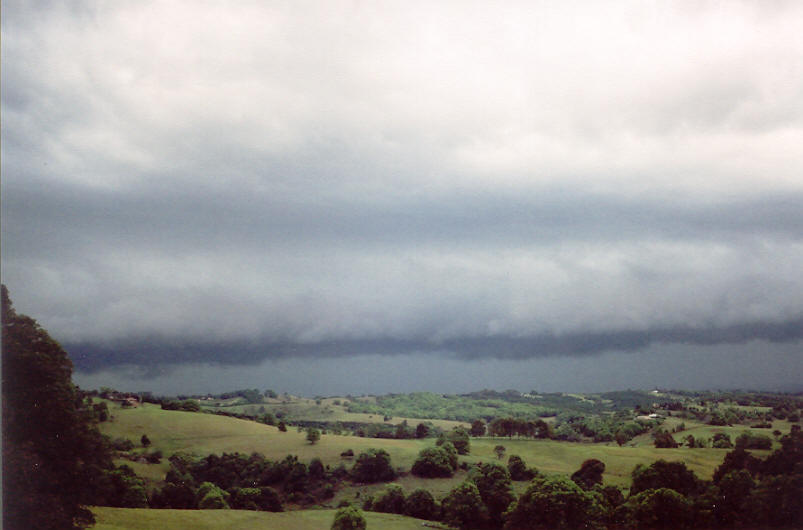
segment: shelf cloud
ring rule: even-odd
[[[423,353],[469,360],[592,355],[613,350],[638,353],[651,344],[748,344],[752,341],[800,343],[803,317],[803,44],[798,25],[803,7],[796,3],[741,2],[728,4],[600,5],[592,2],[491,4],[388,2],[379,4],[270,2],[224,6],[213,2],[57,3],[3,2],[2,274],[18,309],[35,317],[68,348],[78,368],[92,371],[119,364],[254,363],[271,358]]]

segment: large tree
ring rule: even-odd
[[[107,488],[109,477],[107,471],[113,468],[108,446],[92,421],[93,413],[86,407],[79,391],[71,382],[72,364],[64,350],[33,318],[16,313],[4,284],[2,290],[2,335],[3,497],[3,527],[11,529],[54,529],[83,528],[93,523],[93,516],[84,506],[95,502]]]

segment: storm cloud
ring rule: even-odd
[[[803,44],[798,25],[803,7],[795,3],[665,4],[572,2],[553,4],[378,3],[243,3],[233,7],[214,2],[2,3],[2,275],[19,310],[34,316],[68,348],[79,370],[98,370],[118,364],[257,363],[265,359],[420,354],[469,360],[598,355],[604,352],[641,352],[653,344],[716,345],[780,342],[801,346],[803,331]]]

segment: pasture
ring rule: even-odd
[[[96,517],[97,523],[93,528],[97,530],[185,530],[190,528],[198,530],[217,529],[224,528],[232,530],[250,530],[254,528],[269,528],[275,530],[329,530],[337,510],[329,509],[272,513],[240,510],[167,510],[93,507],[92,511]],[[395,530],[405,530],[420,529],[425,521],[399,515],[370,512],[364,512],[368,528]]]
[[[123,409],[116,405],[112,406],[113,421],[101,423],[102,432],[112,437],[129,438],[137,444],[142,434],[147,434],[152,442],[151,450],[161,449],[166,457],[178,451],[202,456],[237,452],[245,454],[257,452],[272,460],[279,460],[292,453],[305,463],[318,456],[325,465],[333,467],[343,464],[350,468],[354,460],[340,457],[343,450],[352,449],[356,455],[369,448],[383,448],[390,454],[394,467],[409,470],[421,449],[434,444],[434,439],[406,440],[362,438],[350,435],[322,435],[320,441],[313,445],[306,441],[305,433],[290,426],[287,432],[281,432],[275,427],[245,420],[208,414],[161,410],[159,406],[147,403],[137,408]],[[472,463],[482,461],[499,461],[493,449],[497,445],[505,445],[506,451],[501,463],[506,463],[509,455],[516,454],[523,458],[527,465],[547,474],[559,473],[570,474],[578,469],[584,460],[594,458],[604,461],[606,468],[604,476],[605,483],[628,487],[633,468],[638,464],[648,465],[659,458],[684,462],[702,478],[709,479],[728,451],[721,449],[657,449],[647,442],[621,448],[614,443],[575,443],[550,440],[513,439],[484,437],[471,439],[471,453],[460,460]],[[400,483],[408,491],[424,485],[436,494],[450,490],[456,479],[423,480],[410,476],[400,478]],[[169,467],[165,459],[161,464],[132,464],[139,475],[154,481],[160,480]],[[699,436],[730,428],[736,436],[746,429],[738,427],[725,428],[690,424],[690,429],[674,436],[679,439],[689,433]]]

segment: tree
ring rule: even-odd
[[[397,484],[389,484],[379,497],[373,502],[373,511],[388,513],[403,514],[405,510],[405,497],[404,492],[401,486]]]
[[[306,440],[310,442],[313,446],[316,442],[320,440],[321,434],[319,430],[314,428],[309,428],[307,432]]]
[[[468,479],[476,485],[483,503],[487,509],[490,523],[496,528],[502,527],[502,515],[515,498],[512,491],[510,475],[506,469],[497,463],[486,464],[480,463],[472,469]]]
[[[452,443],[459,454],[464,455],[469,454],[470,450],[470,441],[468,432],[461,427],[455,427],[447,436],[447,440]]]
[[[352,470],[353,479],[358,482],[368,483],[389,481],[395,478],[395,473],[391,465],[390,455],[383,449],[377,449],[371,448],[359,455],[355,464]]]
[[[670,433],[662,431],[656,434],[654,441],[654,446],[657,448],[677,448],[678,444]]]
[[[624,523],[627,528],[644,529],[660,528],[665,529],[675,529],[684,528],[692,522],[693,515],[691,502],[675,490],[667,488],[660,488],[656,489],[649,489],[632,496],[616,510],[616,518]]]
[[[366,530],[366,522],[363,511],[353,506],[347,506],[340,509],[336,513],[330,530]]]
[[[415,435],[416,438],[421,439],[426,437],[429,433],[429,427],[423,423],[419,423],[416,428]]]
[[[536,470],[527,468],[525,463],[521,457],[517,455],[511,455],[508,460],[507,468],[512,480],[517,481],[521,481],[530,480],[539,474]]]
[[[412,474],[423,478],[446,477],[452,477],[456,465],[452,465],[452,456],[444,447],[428,447],[420,451],[418,457],[414,463],[411,470]]]
[[[588,459],[582,463],[581,468],[571,475],[571,479],[585,490],[590,490],[597,484],[602,484],[602,475],[605,469],[605,464],[599,460],[595,459]]]
[[[281,432],[287,432],[287,427],[284,421],[280,421],[278,425],[278,430]]]
[[[430,520],[438,520],[439,508],[432,494],[428,491],[422,488],[418,488],[409,495],[405,502],[405,509],[404,513],[409,516],[421,519]]]
[[[494,451],[497,456],[498,459],[502,459],[504,455],[506,450],[505,446],[501,445],[497,445],[494,447]]]
[[[199,509],[229,509],[230,507],[227,501],[230,495],[214,484],[210,482],[203,482],[196,493],[197,505]]]
[[[478,419],[473,421],[471,427],[470,431],[470,435],[476,437],[484,436],[486,432],[486,426],[484,420]]]
[[[310,461],[308,468],[308,473],[309,477],[315,479],[319,479],[324,478],[325,474],[325,468],[320,458],[316,457]]]
[[[94,414],[71,381],[72,364],[64,350],[34,319],[15,312],[6,287],[2,285],[2,383],[3,527],[9,528],[65,529],[85,527],[94,521],[94,516],[83,506],[96,503],[105,474],[113,469],[110,449],[92,420]]]
[[[146,448],[150,446],[151,445],[151,441],[150,440],[146,434],[143,434],[140,441],[141,441],[142,446]]]
[[[443,521],[460,529],[482,528],[487,523],[488,517],[487,510],[483,503],[477,486],[472,482],[464,482],[453,490],[443,499],[442,503]]]
[[[699,486],[699,481],[693,471],[689,470],[684,462],[670,462],[659,460],[646,467],[640,464],[635,467],[632,473],[632,485],[629,494],[634,495],[648,489],[670,488],[683,495],[689,495],[695,492]]]
[[[505,514],[505,529],[569,529],[594,528],[603,514],[593,493],[584,491],[566,476],[554,476],[544,477],[540,476],[535,478],[527,489]]]

